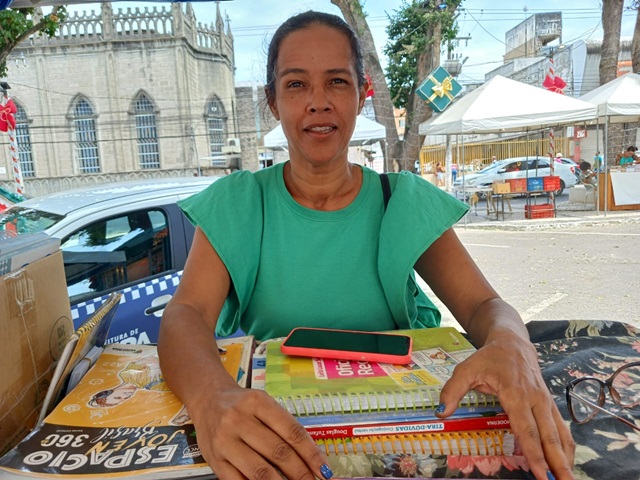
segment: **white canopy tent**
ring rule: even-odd
[[[640,121],[640,75],[633,73],[628,73],[617,78],[595,89],[580,97],[580,100],[588,102],[597,106],[597,117],[605,117],[612,123],[627,123]]]
[[[359,146],[369,144],[386,138],[386,128],[382,125],[369,119],[363,115],[359,115],[356,119],[355,129],[350,141],[350,146]],[[288,144],[281,125],[279,125],[264,136],[264,144],[265,148],[269,148],[274,150],[287,149]]]
[[[640,75],[633,73],[627,73],[595,89],[579,98],[594,105],[597,110],[597,117],[605,119],[604,143],[604,165],[608,165],[607,157],[609,149],[608,140],[610,123],[630,123],[640,121]],[[604,210],[605,216],[608,208],[608,195],[604,195]],[[608,191],[609,175],[605,175],[605,192]]]
[[[533,128],[539,128],[592,120],[596,118],[596,110],[593,104],[497,75],[480,87],[456,101],[442,113],[435,115],[429,120],[419,125],[420,135],[445,134],[498,133],[512,131],[523,131]]]

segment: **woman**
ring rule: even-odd
[[[460,365],[442,392],[438,412],[442,417],[452,414],[463,395],[471,388],[498,395],[537,479],[572,479],[573,441],[541,377],[536,352],[517,313],[492,290],[450,227],[467,211],[461,203],[409,172],[390,176],[393,192],[386,211],[379,179],[374,171],[347,162],[348,144],[365,99],[367,88],[358,40],[352,30],[339,17],[310,11],[290,18],[276,31],[269,47],[266,92],[269,107],[282,126],[288,140],[290,161],[255,173],[238,172],[214,183],[213,187],[185,201],[182,207],[198,226],[180,285],[164,313],[159,341],[162,369],[170,388],[183,400],[198,432],[200,450],[219,478],[280,478],[278,471],[289,479],[332,477],[332,472],[303,427],[264,392],[241,389],[225,371],[212,338],[214,331],[226,335],[238,327],[262,340],[286,334],[294,326],[326,326],[373,331],[439,325],[439,314],[410,277],[414,268],[447,306],[481,349]]]

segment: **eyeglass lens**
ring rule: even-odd
[[[574,394],[597,405],[602,406],[605,400],[604,393],[601,387],[601,383],[594,379],[585,379],[574,384],[573,389]],[[572,397],[571,405],[575,419],[578,423],[583,423],[587,421],[595,415],[598,412],[587,404]]]
[[[624,408],[632,408],[640,404],[640,365],[631,365],[619,371],[612,379],[610,391],[614,402]],[[575,383],[572,390],[574,394],[603,408],[605,401],[605,395],[604,384],[595,379],[586,378]],[[571,405],[575,419],[578,423],[583,423],[591,419],[598,412],[586,403],[573,398],[571,402]]]
[[[612,380],[611,393],[614,398],[614,401],[625,408],[632,408],[640,404],[640,365],[632,365],[618,372]]]

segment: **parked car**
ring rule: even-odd
[[[0,230],[10,229],[18,233],[45,231],[50,237],[60,238],[73,321],[76,328],[95,311],[111,292],[120,291],[123,296],[110,329],[108,342],[135,343],[156,343],[162,308],[171,297],[179,281],[192,241],[195,229],[175,202],[202,190],[215,181],[216,177],[193,177],[122,182],[66,191],[23,201],[0,214]]]
[[[464,186],[469,188],[486,187],[490,187],[494,181],[500,181],[508,179],[538,177],[550,176],[551,172],[549,161],[546,157],[514,157],[499,161],[474,174],[464,174]],[[561,195],[565,188],[575,185],[577,181],[576,170],[575,165],[562,162],[554,162],[554,175],[560,176],[560,188],[554,194]],[[457,179],[453,186],[456,193],[463,191],[463,177]]]

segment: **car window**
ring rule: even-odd
[[[132,212],[98,221],[84,227],[62,240],[61,248],[63,253],[69,296],[72,303],[95,296],[130,283],[142,281],[147,278],[162,273],[171,268],[167,218],[164,212],[156,209]]]
[[[56,214],[45,212],[31,208],[24,208],[19,206],[15,206],[10,209],[0,214],[0,231],[10,231],[15,234],[32,233],[43,231],[55,224],[65,217]]]

